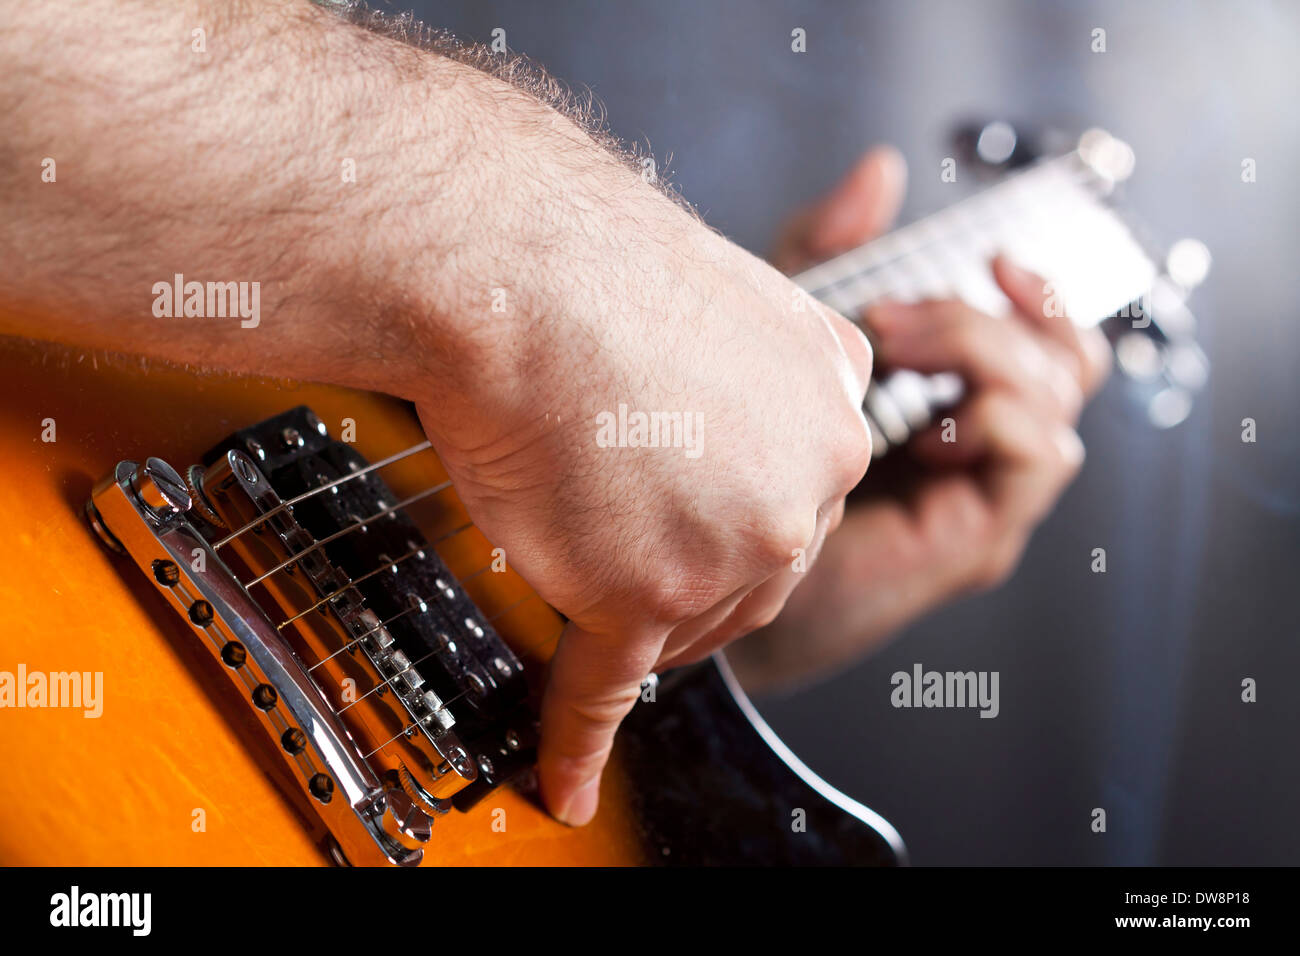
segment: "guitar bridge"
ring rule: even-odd
[[[370,465],[349,445],[333,440],[312,411],[301,406],[229,437],[184,476],[157,457],[140,464],[124,461],[97,487],[86,509],[94,528],[110,546],[129,555],[178,612],[237,687],[330,835],[327,847],[337,862],[419,864],[438,816],[470,805],[535,762],[536,729],[522,663],[466,594],[434,546],[473,529],[467,522],[428,540],[406,512],[409,506],[451,491],[447,481],[400,501],[377,472],[403,455]]]

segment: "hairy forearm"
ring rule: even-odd
[[[428,382],[458,383],[473,372],[475,349],[511,349],[528,325],[564,300],[562,260],[601,240],[611,217],[686,218],[559,112],[472,67],[366,32],[304,2],[84,3],[61,15],[12,4],[0,33],[2,109],[0,331],[244,372],[307,378],[430,398]],[[257,284],[257,317],[157,314],[185,304],[187,282]],[[493,313],[504,289],[511,323]],[[623,200],[607,209],[600,198],[616,194]]]

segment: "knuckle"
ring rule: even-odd
[[[756,530],[752,547],[756,561],[764,569],[773,570],[788,563],[796,549],[805,548],[813,539],[816,528],[816,514],[810,509],[797,509],[792,506],[770,510]]]
[[[756,590],[737,609],[711,637],[716,644],[723,646],[745,635],[768,626],[778,617],[784,606],[784,601],[775,599],[767,595],[760,596],[760,592]]]
[[[861,375],[864,388],[873,370],[874,353],[868,338],[859,326],[850,322],[845,322],[848,327],[845,334],[846,348],[853,366]]]
[[[858,409],[848,416],[842,435],[832,460],[836,492],[841,496],[846,494],[859,484],[867,472],[872,461],[873,449],[870,429],[863,413]]]
[[[640,688],[628,686],[584,694],[570,701],[569,706],[574,718],[583,725],[584,729],[599,732],[610,731],[618,725],[639,699]]]
[[[688,579],[682,575],[678,566],[651,575],[643,585],[640,602],[647,617],[654,621],[674,625],[693,619],[714,605],[723,596],[707,577],[699,576]]]
[[[932,303],[933,314],[950,326],[958,328],[969,327],[977,313],[966,303],[962,300],[954,298],[937,300]]]
[[[975,322],[967,316],[954,320],[948,333],[955,348],[963,355],[975,355],[981,353],[986,345],[987,339]]]
[[[776,602],[768,602],[747,621],[746,631],[757,630],[768,627],[777,619],[783,609],[783,604]]]

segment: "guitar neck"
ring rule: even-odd
[[[1160,269],[1111,201],[1117,183],[1127,176],[1133,161],[1127,147],[1100,131],[1091,131],[1072,152],[1040,162],[938,212],[800,273],[794,280],[813,296],[854,320],[875,301],[885,298],[903,302],[955,297],[988,314],[1007,315],[1012,307],[992,278],[989,262],[1000,253],[1045,278],[1047,293],[1081,326],[1100,324],[1120,312],[1127,319],[1162,284]],[[937,411],[960,400],[962,385],[954,375],[923,375],[897,369],[871,385],[865,405],[877,456],[906,442],[912,433],[931,423]],[[1191,337],[1190,314],[1168,302],[1164,325],[1139,321],[1105,329],[1116,344],[1132,329],[1160,353],[1154,366],[1121,369],[1174,389],[1189,399],[1204,379],[1204,359]],[[1167,418],[1174,404],[1167,394],[1162,401]],[[1126,352],[1139,355],[1130,342]]]

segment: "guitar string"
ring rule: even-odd
[[[908,227],[921,238],[885,255],[876,255],[871,242],[843,255],[856,263],[857,272],[843,273],[820,290],[821,299],[872,335],[864,322],[866,308],[884,298],[897,296],[902,299],[957,297],[995,314],[1003,295],[978,261],[995,249],[1024,245],[1042,232],[1034,220],[1043,218],[1044,210],[1071,212],[1105,208],[1095,190],[1105,181],[1085,167],[1062,171],[1057,164],[1033,169],[1040,176],[1005,181]],[[870,383],[865,410],[877,441],[887,446],[901,444],[916,428],[896,406],[897,399],[884,381]],[[893,422],[890,428],[873,420],[883,414]],[[876,242],[889,243],[890,235]]]
[[[251,587],[298,562],[301,558],[348,534],[366,526],[378,519],[403,509],[423,499],[439,493],[451,487],[452,483],[448,480],[426,489],[392,505],[385,507],[366,518],[358,519],[336,532],[316,541],[310,546],[290,555],[288,559],[248,582],[241,582],[245,588]]]
[[[956,217],[973,206],[991,205],[990,201],[1022,180],[1046,178],[1047,174],[1058,171],[1058,162],[1070,157],[1063,157],[1034,167],[1017,176],[1011,177],[998,184],[959,201],[944,209],[808,268],[791,278],[814,294],[851,279],[862,270],[860,260],[881,259],[880,250],[886,250],[884,259],[906,255],[909,241],[918,233],[927,231],[942,232],[936,226]],[[839,273],[819,284],[811,284],[810,279],[824,272]]]
[[[818,297],[843,284],[914,252],[908,242],[919,234],[929,231],[941,235],[948,227],[948,221],[964,216],[972,207],[997,205],[994,201],[1005,193],[1023,191],[1038,179],[1045,179],[1072,163],[1081,164],[1066,180],[1072,185],[1099,182],[1097,174],[1079,160],[1077,153],[1070,153],[1036,165],[999,183],[961,200],[944,209],[808,268],[790,277],[811,295]],[[830,273],[830,277],[822,278],[822,273]]]
[[[427,659],[434,654],[436,650],[426,655],[418,661],[410,664],[397,674],[367,691],[362,697],[336,712],[336,714],[340,714],[365,697],[382,687],[390,685],[393,679]],[[401,730],[376,748],[365,755],[363,759],[367,759],[399,737],[420,726],[420,722],[416,721],[404,726]],[[562,635],[564,628],[560,629],[543,640],[522,650],[522,654],[528,654],[545,646]],[[468,689],[460,692],[444,701],[431,712],[431,716],[440,712],[470,693]],[[507,612],[503,611],[495,617],[499,617]],[[531,598],[537,595],[530,595]]]
[[[340,715],[374,693],[385,687],[391,687],[392,681],[403,675],[438,653],[439,649],[435,648],[416,661],[408,661],[407,665],[390,677],[376,684],[357,698],[336,711],[336,715]]]
[[[359,478],[432,447],[430,442],[426,440],[409,447],[386,458],[309,490],[295,497],[282,502],[278,505],[222,538],[213,545],[214,550],[218,550],[232,541],[262,524],[270,517],[292,506],[349,481]]]
[[[414,668],[439,652],[440,648],[435,648],[417,660],[409,663],[400,671],[373,686],[359,697],[334,713],[339,715],[372,694],[384,687],[391,686],[391,682]],[[530,594],[499,612],[486,620],[493,621],[503,616],[529,600],[538,596],[534,594]],[[523,653],[529,653],[557,638],[563,631],[562,627],[561,630],[534,645],[524,649]],[[470,691],[466,690],[442,703],[434,713],[444,708]],[[395,615],[390,621],[402,615]]]
[[[366,637],[384,628],[390,623],[418,610],[422,613],[427,613],[427,606],[423,608],[419,605],[427,605],[433,598],[428,598],[416,596],[415,600],[420,604],[409,607],[387,619],[378,623],[374,627],[349,641],[326,657],[319,660],[308,668],[308,673],[354,646]],[[489,564],[456,581],[463,588],[466,583],[473,580],[491,568]],[[488,618],[489,622],[496,618]]]
[[[400,737],[421,726],[418,721],[405,726],[397,733],[363,756],[364,760],[369,758]],[[545,645],[557,639],[563,632],[563,627],[561,629],[532,647],[525,649],[524,653],[528,653]],[[467,694],[469,691],[463,691],[441,704],[433,713],[438,713]]]
[[[808,293],[835,307],[856,323],[856,314],[871,303],[916,285],[908,271],[909,267],[915,268],[917,262],[925,262],[933,269],[937,269],[935,251],[955,244],[954,236],[969,235],[985,240],[1005,235],[1005,227],[1022,228],[1025,224],[1004,214],[1001,205],[992,203],[986,194],[979,195],[981,202],[961,211],[964,218],[956,228],[945,223],[946,233],[936,230],[928,240],[890,257],[877,257],[877,261],[855,267],[855,272],[847,273]],[[982,219],[968,215],[977,206],[981,208]],[[959,203],[944,213],[955,219]],[[1007,189],[1003,198],[1019,195],[1020,190]],[[1090,177],[1082,176],[1064,184],[1073,186]],[[890,273],[890,281],[881,283],[879,277]],[[951,259],[953,253],[948,249],[942,254]],[[997,223],[997,228],[987,228],[990,223]],[[869,243],[859,249],[867,249],[875,243]],[[851,257],[857,250],[844,254]],[[915,226],[927,222],[921,219]]]
[[[450,481],[444,481],[383,509],[342,529],[293,554],[290,558],[243,585],[249,588],[293,564],[306,555],[377,519],[405,508],[418,501],[438,493],[452,486]],[[350,587],[419,554],[423,551],[474,527],[473,522],[468,522],[430,542],[349,581],[346,585],[325,596],[311,606],[277,625],[277,631],[345,593]],[[412,607],[400,612],[346,643],[329,655],[309,667],[309,672],[354,646],[361,640],[420,607]],[[316,490],[327,490],[350,478],[372,471],[384,464],[421,450],[420,446],[414,446],[358,472],[329,483]],[[418,661],[410,664],[396,675],[378,683],[365,692],[359,700],[390,684],[393,679],[427,659],[435,652],[431,652]],[[490,569],[491,562],[461,578],[452,575],[453,580],[463,589],[465,585]],[[529,595],[485,619],[489,623],[505,615],[535,595]],[[310,495],[302,495],[283,503],[287,505],[306,499]],[[418,598],[422,605],[427,604],[428,598]],[[274,509],[266,513],[265,517],[274,513]]]
[[[367,631],[348,642],[328,656],[319,660],[307,669],[309,673],[367,637],[383,629],[389,624],[417,610],[427,614],[427,598],[417,598],[421,606],[412,606],[379,623]],[[528,601],[537,597],[536,593],[531,593],[489,617],[485,617],[484,621],[488,623],[494,622]],[[410,663],[400,672],[372,687],[363,694],[363,698],[383,686],[390,683],[392,679],[426,660],[439,650],[435,649],[417,661]],[[458,582],[461,586],[488,570],[490,565],[476,571]],[[523,649],[526,654],[541,644]],[[335,713],[342,713],[341,709]]]
[[[438,653],[439,649],[435,648],[415,661],[409,663],[400,671],[387,678],[376,683],[355,700],[336,710],[330,708],[336,716],[341,715],[353,706],[383,688],[392,686],[392,681],[411,670]],[[381,630],[390,623],[420,608],[413,606],[383,621],[307,669],[309,673],[366,637]],[[492,623],[538,595],[533,592],[484,620]],[[523,649],[522,653],[528,654],[559,636],[562,629],[542,641]],[[466,690],[443,702],[432,712],[437,713],[470,691]],[[463,584],[488,570],[489,564],[458,582]],[[398,735],[418,725],[413,723]],[[418,598],[422,605],[427,599]],[[427,612],[427,606],[421,612]]]
[[[419,610],[419,606],[412,606],[378,623],[369,630],[355,637],[324,658],[319,659],[316,663],[306,669],[309,674],[326,663],[357,644],[365,638],[385,628],[390,624],[410,613]],[[416,598],[423,604],[427,602],[425,598]]]
[[[322,606],[334,600],[355,585],[387,570],[394,569],[398,565],[423,552],[431,546],[463,532],[474,526],[471,521],[434,540],[416,547],[397,558],[386,562],[382,565],[356,578],[352,578],[349,582],[298,613],[276,625],[277,631],[303,617]]]

